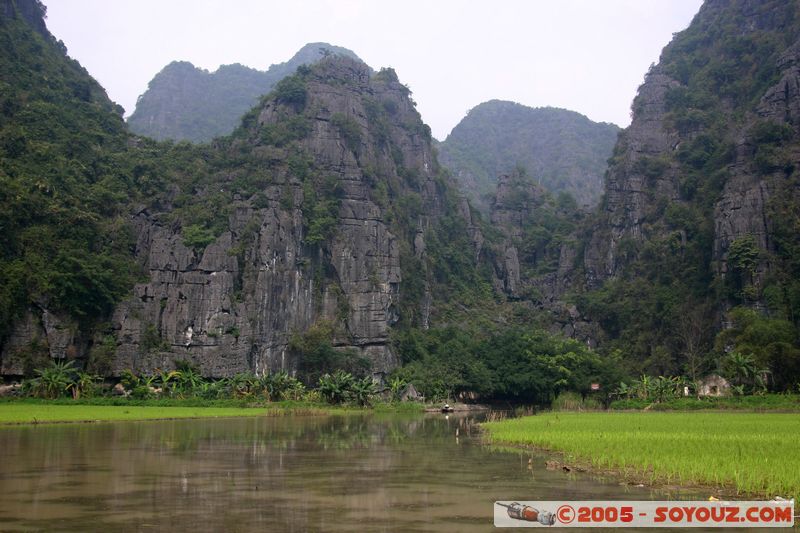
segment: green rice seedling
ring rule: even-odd
[[[621,472],[634,472],[633,477],[656,483],[701,484],[732,489],[739,493],[767,497],[800,497],[800,446],[800,418],[793,414],[717,412],[584,413],[558,412],[482,424],[491,443],[523,445],[558,451],[596,468]]]

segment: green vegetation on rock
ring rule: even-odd
[[[138,273],[132,259],[133,237],[126,220],[126,206],[135,197],[136,185],[132,160],[120,108],[109,101],[103,90],[77,62],[65,58],[63,45],[45,31],[33,31],[23,18],[2,16],[0,20],[0,108],[2,115],[0,122],[0,340],[10,332],[11,325],[31,305],[64,312],[81,321],[90,323],[110,313],[116,303],[129,289]],[[43,14],[43,6],[36,4]]]

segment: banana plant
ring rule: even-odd
[[[229,387],[232,395],[237,398],[248,398],[253,396],[256,387],[259,382],[259,379],[251,373],[239,373],[229,379]]]
[[[36,377],[31,382],[31,387],[34,395],[40,397],[50,399],[58,398],[66,393],[70,388],[73,382],[73,378],[76,373],[74,366],[74,361],[54,361],[49,367],[35,370]]]
[[[327,373],[320,377],[318,384],[318,388],[320,393],[329,403],[338,404],[345,402],[349,398],[353,383],[355,382],[355,378],[351,374],[338,369],[333,375]]]
[[[280,399],[285,400],[292,400],[297,401],[302,399],[306,394],[306,388],[300,381],[295,378],[290,378],[290,382],[286,385],[288,386],[282,390],[280,394]]]
[[[96,375],[84,372],[78,372],[77,376],[73,382],[67,387],[72,390],[73,399],[79,399],[81,396],[86,397],[91,397],[95,395],[98,389],[98,383],[102,380],[101,376]]]
[[[403,390],[407,384],[406,380],[399,376],[395,376],[389,383],[391,394],[392,400],[399,400],[401,394]]]
[[[375,384],[371,377],[367,376],[359,380],[354,380],[351,386],[351,395],[353,400],[360,406],[368,406],[371,402],[372,398],[375,393]]]
[[[639,399],[648,400],[650,396],[652,387],[652,381],[650,377],[644,373],[635,384],[636,389],[636,393]]]
[[[635,388],[631,386],[624,382],[620,382],[619,386],[614,390],[612,394],[621,400],[622,398],[629,399],[635,392]]]
[[[175,391],[176,385],[176,381],[181,375],[179,371],[175,370],[176,371],[160,371],[158,375],[159,381],[160,386],[162,390],[162,394],[172,396]]]

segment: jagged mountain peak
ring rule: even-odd
[[[301,47],[287,63],[299,63],[306,64],[315,62],[330,55],[335,55],[352,58],[361,61],[361,59],[352,51],[344,47],[333,45],[326,42],[316,42],[312,43],[308,43]],[[270,68],[277,66],[273,64]],[[283,65],[283,63],[277,65]]]
[[[18,17],[27,22],[27,24],[48,41],[56,42],[55,37],[50,33],[45,24],[46,12],[46,6],[39,0],[2,0],[0,3],[0,15],[5,18],[9,19]]]
[[[173,61],[158,73],[148,85],[148,90],[138,98],[136,109],[128,120],[129,127],[135,133],[161,140],[166,139],[206,142],[215,137],[230,134],[238,124],[241,116],[256,104],[259,97],[270,92],[280,80],[293,73],[300,66],[316,62],[330,55],[349,57],[360,60],[356,54],[345,48],[320,42],[307,44],[288,61],[270,66],[268,70],[262,71],[239,64],[223,65],[213,72],[198,68],[186,61]]]

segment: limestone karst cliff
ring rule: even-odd
[[[388,345],[389,328],[398,321],[405,280],[401,262],[402,230],[389,222],[389,204],[410,195],[420,203],[412,225],[421,228],[418,239],[423,243],[426,229],[443,211],[443,192],[431,152],[430,139],[403,86],[388,71],[372,76],[365,64],[344,58],[328,58],[296,78],[299,95],[267,98],[223,150],[249,153],[250,163],[270,176],[263,189],[249,198],[235,194],[225,230],[200,252],[185,246],[181,232],[158,223],[157,215],[146,210],[136,215],[138,253],[143,256],[151,281],[135,286],[135,298],[122,303],[113,316],[121,341],[115,368],[154,368],[166,365],[164,358],[182,357],[197,363],[205,374],[219,376],[250,370],[293,368],[296,363],[287,352],[290,336],[324,320],[337,324],[335,345],[354,348],[370,358],[375,370],[387,371],[398,363]],[[263,135],[292,124],[302,130],[296,139],[278,146]],[[142,339],[148,328],[155,328],[168,349],[142,353]],[[222,175],[235,169],[219,169]],[[227,186],[224,181],[209,186]]]
[[[781,161],[763,162],[767,142],[785,147],[797,143],[797,38],[798,16],[796,3],[759,1],[713,2],[706,2],[688,30],[679,34],[663,52],[661,62],[650,69],[634,103],[632,125],[624,131],[613,156],[601,212],[604,218],[602,229],[596,233],[587,252],[587,268],[590,279],[603,279],[619,273],[625,261],[618,248],[624,239],[639,242],[661,238],[671,231],[687,232],[686,221],[669,222],[670,209],[706,202],[704,216],[713,216],[713,245],[708,248],[715,273],[726,272],[726,253],[732,241],[746,235],[754,236],[761,250],[771,253],[769,203],[772,190],[793,173],[791,151],[785,150]],[[774,127],[774,133],[762,131]]]
[[[205,375],[214,376],[281,368],[296,370],[300,361],[288,348],[291,339],[316,325],[325,324],[337,349],[350,349],[367,359],[374,371],[387,371],[398,364],[389,342],[389,329],[400,321],[423,326],[430,319],[436,272],[432,269],[442,216],[465,227],[455,190],[432,156],[430,129],[422,123],[406,88],[391,69],[374,74],[368,66],[350,58],[328,57],[278,84],[275,90],[248,113],[233,135],[205,146],[158,144],[132,136],[101,156],[119,159],[114,177],[127,182],[128,195],[117,199],[115,226],[106,229],[131,236],[125,249],[138,272],[138,280],[110,299],[117,301],[112,312],[101,310],[82,316],[80,305],[55,299],[45,285],[22,296],[6,318],[0,363],[3,374],[25,374],[36,357],[91,359],[105,343],[105,370],[114,375],[127,368],[150,372],[182,360],[196,364]],[[70,275],[68,271],[54,273],[55,280]],[[91,279],[94,269],[76,273]],[[56,255],[53,268],[59,269],[60,256]]]
[[[646,78],[633,105],[633,121],[611,153],[603,198],[596,212],[580,207],[572,195],[547,190],[538,170],[512,164],[499,174],[484,213],[472,206],[437,160],[430,133],[393,69],[376,72],[353,58],[328,57],[283,79],[243,115],[232,133],[204,144],[162,143],[127,131],[119,108],[46,30],[43,6],[35,0],[0,1],[0,115],[0,374],[18,376],[65,357],[109,377],[129,369],[148,373],[187,361],[211,377],[279,369],[302,372],[308,338],[324,338],[333,353],[356,357],[375,372],[386,372],[402,363],[444,392],[478,390],[524,397],[505,386],[509,370],[549,332],[547,353],[578,350],[592,360],[591,372],[580,372],[582,387],[602,370],[611,384],[616,372],[674,375],[709,370],[750,336],[746,347],[777,377],[775,390],[791,387],[800,367],[796,336],[800,305],[800,204],[797,165],[800,152],[800,83],[797,3],[773,0],[707,1],[687,31],[677,34]],[[740,317],[765,328],[747,334]],[[565,367],[548,359],[554,377]]]
[[[588,292],[581,308],[603,325],[605,340],[636,352],[648,371],[675,372],[699,353],[711,351],[714,334],[732,323],[726,312],[734,306],[752,307],[775,319],[797,320],[796,268],[800,124],[798,120],[798,57],[800,14],[797,2],[764,0],[706,1],[688,29],[677,34],[648,73],[633,103],[633,122],[621,135],[611,159],[599,216],[581,256]]]

